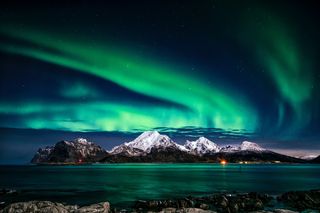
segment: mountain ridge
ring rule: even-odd
[[[112,154],[119,154],[121,149],[127,148],[126,150],[131,149],[139,149],[145,153],[149,153],[152,148],[158,148],[173,147],[178,149],[182,151],[186,151],[193,154],[201,155],[213,152],[223,152],[246,151],[267,151],[255,143],[247,141],[243,141],[239,146],[232,145],[220,146],[208,139],[202,136],[195,141],[191,141],[187,140],[185,144],[181,145],[176,143],[170,138],[166,135],[163,135],[156,131],[147,131],[144,132],[131,142],[127,142],[119,145],[113,148],[109,153]]]
[[[231,145],[220,146],[204,137],[201,137],[194,141],[186,141],[183,146],[175,142],[167,135],[163,135],[156,131],[145,131],[132,141],[124,143],[114,147],[109,152],[92,142],[88,142],[85,138],[79,138],[72,141],[61,141],[54,145],[39,149],[31,161],[31,163],[41,164],[42,163],[93,163],[97,162],[106,163],[129,162],[219,162],[224,159],[230,162],[252,161],[257,162],[285,162],[302,163],[307,161],[277,153],[263,148],[257,144],[249,141],[243,141],[239,146]]]

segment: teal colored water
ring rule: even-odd
[[[254,191],[272,194],[276,195],[286,191],[295,190],[304,190],[320,188],[320,165],[309,165],[261,164],[251,165],[229,164],[224,166],[217,164],[110,164],[106,165],[66,166],[0,166],[0,188],[9,188],[21,191],[17,196],[4,197],[0,199],[8,202],[34,199],[58,201],[73,204],[77,204],[81,205],[103,201],[110,201],[112,205],[120,207],[131,205],[135,200],[142,199],[161,199],[183,197],[190,195],[197,196],[205,195],[223,191],[230,191],[245,192]]]

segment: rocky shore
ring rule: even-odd
[[[81,207],[77,205],[69,205],[47,201],[34,201],[13,203],[6,206],[0,211],[0,213],[20,213],[24,212],[29,213],[33,212],[44,213],[78,213],[93,212],[97,213],[118,212],[143,212],[182,213],[208,213],[212,212],[231,213],[240,213],[244,212],[261,213],[276,213],[313,212],[315,213],[320,211],[320,190],[312,190],[310,191],[295,191],[287,192],[276,197],[265,194],[255,193],[256,192],[246,193],[221,193],[203,197],[191,197],[191,196],[181,199],[155,200],[140,200],[135,203],[133,207],[126,209],[119,209],[111,207],[109,202],[104,202]]]
[[[310,212],[320,212],[320,190],[312,190],[310,191],[293,191],[285,193],[277,197],[254,192],[248,193],[224,193],[201,197],[187,197],[182,199],[170,200],[161,200],[137,201],[133,209],[143,212],[149,211],[160,212],[180,212],[181,210],[194,209],[194,212],[216,212],[227,213],[250,212],[303,212],[301,211]],[[276,209],[281,206],[289,209]]]
[[[48,201],[30,201],[28,202],[20,202],[11,204],[4,208],[5,209],[0,210],[1,213],[56,213],[87,213],[91,212],[100,213],[106,213],[110,212],[110,205],[108,202],[104,202],[87,206],[80,207],[77,205],[65,205],[61,203],[52,202]]]

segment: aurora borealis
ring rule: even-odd
[[[100,102],[84,104],[86,109],[84,112],[80,107],[76,106],[73,110],[77,111],[76,120],[80,119],[95,120],[91,125],[84,129],[80,124],[78,127],[72,127],[71,130],[107,130],[111,131],[118,130],[147,129],[159,127],[171,127],[176,128],[188,126],[203,127],[210,127],[226,129],[244,129],[253,130],[256,125],[256,118],[254,110],[245,101],[245,99],[233,98],[225,92],[213,86],[208,86],[206,82],[202,82],[194,77],[190,77],[185,75],[176,68],[150,62],[149,60],[140,59],[133,55],[117,54],[107,49],[95,48],[90,48],[84,44],[85,42],[76,42],[58,37],[53,37],[53,41],[45,42],[52,39],[52,33],[46,35],[36,32],[32,32],[26,33],[7,30],[12,37],[21,37],[29,42],[62,54],[57,54],[35,48],[16,47],[11,45],[2,45],[2,50],[12,53],[20,54],[69,68],[73,71],[79,71],[99,77],[113,82],[132,91],[148,96],[167,101],[182,106],[178,107],[161,107],[155,106],[143,107],[139,104]],[[74,91],[71,96],[81,96],[81,91]],[[29,107],[37,110],[38,106],[32,103]],[[67,128],[69,127],[57,124],[56,128]],[[104,115],[101,120],[97,119],[102,113]],[[100,114],[93,114],[99,109]],[[60,108],[54,105],[54,109]],[[31,124],[30,128],[36,127]],[[18,111],[22,112],[24,107]],[[39,126],[43,128],[46,126]]]
[[[319,84],[319,36],[317,7],[310,2],[306,3],[295,1],[245,1],[241,3],[234,1],[171,2],[147,1],[107,3],[86,1],[48,4],[36,2],[28,4],[13,1],[1,3],[0,42],[1,72],[0,127],[5,128],[78,132],[133,133],[158,128],[170,132],[184,132],[188,135],[195,135],[199,132],[212,133],[214,129],[225,134],[223,138],[236,134],[264,141],[278,141],[286,147],[294,148],[297,143],[301,144],[305,140],[319,150],[320,89]]]

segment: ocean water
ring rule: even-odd
[[[196,196],[208,195],[217,192],[248,192],[253,191],[275,195],[292,190],[320,189],[320,165],[298,164],[229,164],[225,165],[215,164],[98,164],[96,165],[70,166],[34,166],[30,165],[18,166],[0,166],[0,188],[7,188],[19,190],[18,195],[0,197],[0,201],[10,202],[32,200],[49,200],[72,204],[84,205],[104,201],[109,201],[113,207],[129,207],[138,199],[153,199],[182,198],[189,195]]]

